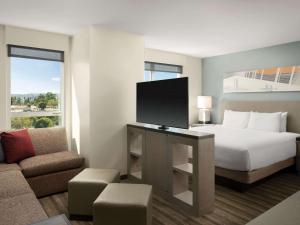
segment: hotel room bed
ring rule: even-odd
[[[221,101],[219,108],[219,117],[218,122],[223,121],[224,111],[229,110],[248,112],[252,111],[257,112],[265,112],[269,113],[280,112],[288,112],[286,128],[287,132],[283,132],[277,133],[247,129],[239,130],[234,128],[230,129],[219,126],[211,126],[197,127],[192,129],[215,133],[216,146],[215,151],[216,162],[215,172],[218,177],[222,177],[243,184],[251,184],[275,173],[285,168],[295,165],[296,160],[300,165],[300,145],[296,143],[296,137],[300,137],[300,101]],[[296,151],[298,154],[296,158]]]
[[[296,156],[296,138],[298,134],[287,132],[281,132],[279,133],[262,131],[247,129],[229,128],[221,125],[214,125],[210,126],[193,127],[192,130],[203,132],[211,133],[215,134],[215,165],[222,168],[240,171],[251,171],[263,168],[273,164]]]

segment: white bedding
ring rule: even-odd
[[[271,165],[271,164],[296,156],[296,137],[300,136],[299,134],[284,132],[270,132],[247,129],[230,128],[219,125],[214,125],[212,126],[191,127],[191,130],[216,134],[215,135],[215,162],[216,166],[233,170],[246,171],[250,171]]]

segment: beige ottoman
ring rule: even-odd
[[[112,182],[119,182],[120,178],[120,175],[118,171],[113,169],[100,169],[86,168],[75,177],[69,181],[68,186],[68,204],[69,212],[70,216],[74,215],[87,216],[92,216],[92,207],[95,200],[108,184]]]
[[[95,201],[93,207],[93,215],[94,225],[151,225],[152,215],[151,210],[152,204],[152,186],[148,185],[140,184],[119,184],[113,183],[108,185]]]
[[[264,213],[254,219],[245,225],[296,225],[300,224],[300,191],[299,191],[289,197],[273,207]]]

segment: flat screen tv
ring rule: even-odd
[[[136,111],[137,118],[137,122],[145,123],[150,124],[159,125],[161,129],[167,129],[167,127],[188,128],[189,124],[189,112],[188,105],[189,107],[188,86],[188,78],[187,77],[183,78],[180,78],[164,80],[145,82],[137,83],[137,113]]]

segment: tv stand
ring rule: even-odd
[[[168,130],[170,128],[164,125],[161,126],[159,126],[158,129],[163,130]]]
[[[154,193],[168,200],[175,207],[179,210],[183,210],[195,216],[203,215],[213,211],[215,189],[214,138],[213,134],[202,133],[185,129],[173,128],[171,127],[165,131],[158,126],[140,123],[127,124],[127,142],[128,170],[128,178],[134,182],[152,184]]]

